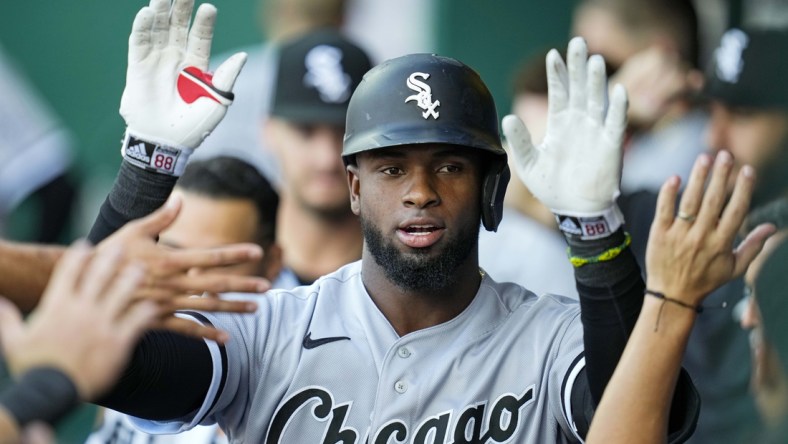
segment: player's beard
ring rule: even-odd
[[[389,280],[397,286],[405,290],[413,291],[438,290],[445,288],[452,282],[456,280],[456,273],[461,264],[465,262],[478,243],[479,225],[472,226],[465,230],[459,231],[456,236],[445,238],[439,254],[434,254],[434,246],[414,250],[409,254],[405,254],[398,250],[392,241],[386,239],[381,231],[362,215],[360,220],[364,238],[367,248],[376,262],[383,270]]]

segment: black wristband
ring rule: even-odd
[[[20,428],[33,421],[43,421],[52,425],[72,410],[79,402],[79,397],[76,387],[68,376],[60,370],[50,367],[36,367],[24,373],[18,381],[4,390],[0,394],[0,404],[8,411],[18,424]]]

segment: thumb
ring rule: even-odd
[[[530,167],[531,164],[536,161],[538,153],[533,145],[529,131],[519,117],[511,114],[504,117],[502,121],[502,129],[508,146],[507,150],[512,157],[519,177],[524,183],[526,178],[523,176]]]
[[[238,76],[247,59],[247,53],[241,52],[233,55],[219,66],[216,70],[213,76],[213,85],[218,89],[225,92],[229,92],[231,91]]]
[[[173,193],[163,206],[149,215],[130,224],[134,226],[145,234],[154,237],[156,236],[173,223],[180,211],[182,206],[182,200],[180,194]]]
[[[735,261],[734,269],[732,278],[742,275],[746,270],[749,265],[761,251],[767,239],[776,231],[776,227],[771,224],[762,224],[753,229],[739,245],[734,251]]]
[[[0,344],[5,352],[7,345],[14,342],[22,333],[24,323],[23,325],[22,315],[15,305],[14,305],[7,299],[0,296]]]

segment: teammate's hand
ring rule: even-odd
[[[731,198],[726,202],[726,188],[733,163],[731,155],[725,151],[721,151],[715,160],[709,184],[704,192],[704,187],[712,163],[708,155],[701,155],[696,161],[680,202],[677,216],[674,209],[680,181],[678,177],[669,178],[660,190],[654,221],[651,227],[646,255],[647,288],[696,307],[707,294],[728,281],[743,274],[747,267],[762,248],[765,241],[776,230],[773,225],[765,224],[755,228],[737,248],[733,248],[734,240],[747,212],[754,183],[754,170],[749,166],[743,167],[739,172]]]
[[[676,101],[701,88],[703,81],[703,74],[696,70],[692,69],[680,60],[679,55],[658,46],[654,46],[638,53],[628,59],[610,80],[614,84],[622,84],[626,89],[629,97],[628,118],[630,125],[634,125],[640,128],[650,128],[664,116],[670,106]]]
[[[622,141],[626,125],[627,92],[620,86],[614,87],[609,108],[606,116],[606,80],[604,60],[600,55],[587,56],[587,49],[584,39],[577,37],[570,41],[567,54],[567,67],[556,50],[549,51],[546,59],[548,83],[548,116],[546,133],[543,141],[537,148],[532,144],[529,132],[519,118],[513,115],[504,116],[502,127],[517,174],[533,195],[560,217],[586,218],[592,222],[601,216],[601,234],[592,225],[590,234],[583,225],[583,232],[572,233],[588,237],[603,237],[616,230],[623,220],[614,201],[618,195],[621,172]]]
[[[95,399],[114,382],[127,361],[133,347],[144,330],[152,326],[157,316],[156,304],[148,301],[133,303],[134,290],[140,285],[145,274],[144,266],[136,262],[123,264],[122,252],[119,248],[108,249],[93,256],[93,249],[81,241],[68,249],[55,268],[39,305],[25,324],[19,311],[7,300],[0,298],[0,340],[11,374],[19,375],[35,367],[55,367],[67,374],[74,383],[81,398],[87,400]]]
[[[207,72],[217,8],[210,4],[200,4],[190,30],[189,23],[194,4],[194,0],[175,0],[170,6],[170,0],[151,0],[150,5],[141,9],[135,18],[129,40],[128,66],[126,84],[121,101],[120,112],[127,125],[127,140],[124,146],[138,144],[128,140],[130,136],[137,140],[186,152],[172,154],[165,150],[161,152],[159,162],[155,164],[153,147],[143,154],[142,149],[124,151],[124,156],[165,172],[172,169],[174,175],[181,158],[199,145],[222,119],[233,99],[231,89],[246,59],[246,53],[237,53],[224,62],[213,75]],[[171,168],[164,168],[164,163],[169,156]]]
[[[144,218],[130,222],[98,245],[99,250],[122,248],[126,258],[146,264],[147,272],[142,286],[135,294],[136,298],[156,301],[159,309],[160,319],[156,326],[195,336],[221,341],[226,340],[226,335],[214,329],[200,326],[190,321],[175,317],[174,310],[198,310],[248,313],[256,309],[255,304],[247,301],[222,300],[212,294],[226,292],[244,292],[259,293],[270,289],[270,282],[263,278],[240,276],[221,272],[221,267],[260,260],[263,253],[260,247],[254,244],[240,244],[204,249],[175,249],[158,244],[156,240],[160,232],[173,223],[181,208],[181,201],[176,194],[163,207]],[[194,270],[217,270],[210,273],[194,273]],[[207,297],[190,297],[205,292],[211,294]]]

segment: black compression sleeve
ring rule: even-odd
[[[169,420],[179,418],[192,413],[200,407],[206,396],[213,376],[212,361],[207,344],[203,341],[164,331],[154,331],[145,335],[135,350],[131,363],[113,390],[99,400],[97,404],[138,417],[153,420]],[[168,359],[160,359],[164,355]]]
[[[164,204],[176,183],[177,177],[160,174],[138,168],[123,161],[113,186],[106,200],[102,205],[100,212],[88,236],[88,240],[95,245],[116,231],[129,221],[146,216]]]
[[[623,250],[619,256],[612,260],[583,266],[575,269],[575,274],[578,292],[580,296],[581,316],[584,334],[584,346],[586,361],[586,372],[593,401],[598,403],[625,347],[626,343],[639,315],[643,300],[645,286],[638,266],[629,248]],[[595,241],[569,241],[572,254],[582,256],[593,256],[613,246],[620,245],[625,238],[622,230],[608,238]]]

